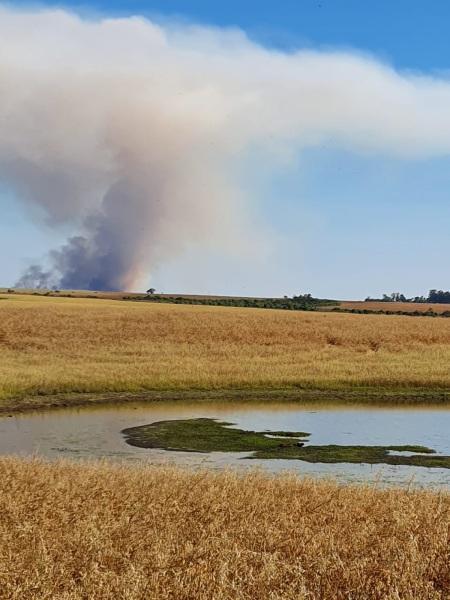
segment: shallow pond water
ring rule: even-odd
[[[272,472],[290,470],[304,475],[329,476],[348,482],[377,481],[384,484],[428,486],[450,488],[450,469],[389,465],[307,463],[299,460],[270,459],[262,460],[243,458],[247,454],[213,452],[205,454],[137,448],[127,444],[121,432],[125,428],[148,424],[160,420],[208,417],[232,422],[241,429],[283,431],[309,431],[311,435],[308,441],[312,444],[371,445],[401,445],[416,444],[430,447],[440,454],[450,455],[450,409],[431,407],[410,408],[398,407],[337,406],[322,404],[276,403],[218,403],[210,402],[186,403],[166,402],[136,403],[43,411],[9,417],[0,417],[0,454],[40,455],[54,459],[63,457],[78,458],[105,458],[117,460],[144,461],[156,464],[167,463],[195,467],[201,466],[216,469],[228,467],[244,469],[258,466]]]

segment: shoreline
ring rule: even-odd
[[[250,402],[280,402],[319,403],[327,401],[331,404],[342,405],[361,405],[377,407],[389,406],[394,407],[437,406],[450,408],[450,389],[402,388],[394,388],[357,387],[353,388],[319,389],[295,388],[276,389],[270,388],[179,389],[171,390],[148,390],[137,392],[86,392],[23,396],[1,400],[0,415],[25,413],[42,410],[120,404],[135,402],[157,402],[166,401],[179,402],[188,401],[192,402],[229,401]]]

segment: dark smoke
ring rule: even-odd
[[[55,288],[55,277],[53,273],[48,271],[44,271],[39,265],[30,265],[19,280],[15,284],[17,288],[36,289],[50,289]]]

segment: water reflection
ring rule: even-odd
[[[419,444],[434,448],[438,453],[450,455],[450,409],[435,406],[407,407],[376,407],[324,404],[225,402],[187,402],[161,402],[95,406],[75,409],[64,409],[0,418],[0,454],[38,454],[52,459],[64,457],[77,458],[107,458],[116,460],[147,461],[155,464],[172,463],[192,467],[206,467],[216,469],[228,467],[243,469],[258,467],[275,472],[288,469],[304,475],[331,476],[343,481],[356,482],[376,480],[383,484],[409,484],[450,488],[450,470],[403,466],[335,464],[312,464],[294,460],[261,460],[241,459],[247,454],[214,453],[204,454],[142,449],[127,445],[120,431],[125,428],[142,425],[160,420],[204,417],[219,418],[236,424],[239,428],[257,430],[301,430],[311,432],[310,444],[379,445]]]

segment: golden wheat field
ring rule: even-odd
[[[446,388],[450,383],[450,319],[365,315],[158,304],[104,300],[5,295],[0,297],[0,397],[4,403],[19,397],[60,393],[198,389],[203,390],[240,388],[265,389],[284,388],[345,389],[369,387],[411,390]]]
[[[380,491],[373,487],[340,487],[336,484],[285,476],[271,477],[253,472],[244,476],[230,473],[186,472],[172,468],[110,466],[103,464],[48,463],[0,457],[0,595],[4,600],[79,600],[83,599],[160,600],[262,600],[442,600],[450,598],[450,498],[449,494],[402,490]]]

